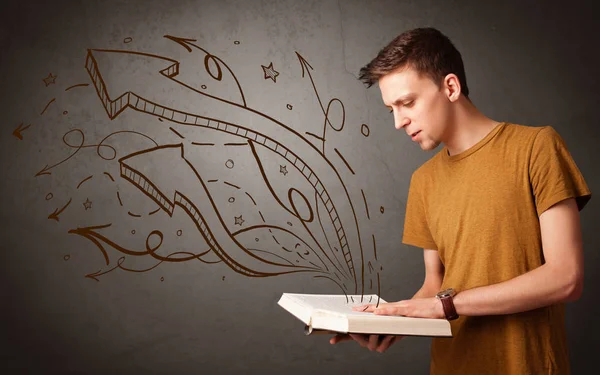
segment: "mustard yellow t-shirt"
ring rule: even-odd
[[[591,197],[591,193],[559,134],[551,127],[531,127],[501,122],[478,143],[462,153],[450,156],[445,147],[413,173],[409,190],[404,227],[403,243],[437,251],[445,268],[442,289],[452,287],[458,291],[503,282],[535,269],[544,263],[539,220],[539,215],[554,204],[571,197],[576,198],[580,211]],[[463,316],[451,322],[453,338],[433,338],[431,352],[431,374],[479,375],[484,374],[520,375],[533,374],[569,374],[569,363],[564,321],[564,303],[517,314],[486,316]]]

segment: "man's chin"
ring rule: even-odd
[[[440,143],[441,142],[422,141],[424,142],[419,142],[419,144],[422,150],[426,151],[430,151],[436,149]]]

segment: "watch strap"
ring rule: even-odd
[[[453,297],[451,296],[445,296],[440,298],[447,321],[448,320],[454,320],[458,318],[459,317],[456,311],[453,301]]]

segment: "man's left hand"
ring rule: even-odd
[[[388,303],[381,303],[377,306],[376,304],[369,304],[353,307],[353,311],[357,311],[372,312],[378,315],[405,316],[409,317],[430,318],[438,318],[443,319],[445,316],[441,301],[435,297],[429,298],[418,298]]]

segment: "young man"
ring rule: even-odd
[[[393,114],[396,129],[403,130],[424,150],[434,150],[441,142],[445,146],[412,174],[407,201],[403,243],[424,248],[425,279],[422,287],[410,300],[358,307],[377,314],[450,319],[453,338],[433,338],[431,352],[431,374],[569,374],[569,365],[564,320],[564,303],[578,299],[582,292],[583,276],[583,258],[579,212],[591,197],[591,193],[561,138],[552,127],[530,127],[491,120],[479,112],[470,100],[461,55],[446,36],[431,27],[406,31],[380,51],[377,57],[362,69],[360,77],[368,86],[379,83],[383,101]],[[384,351],[398,338],[352,334],[334,336],[331,344],[352,339],[371,350]]]

